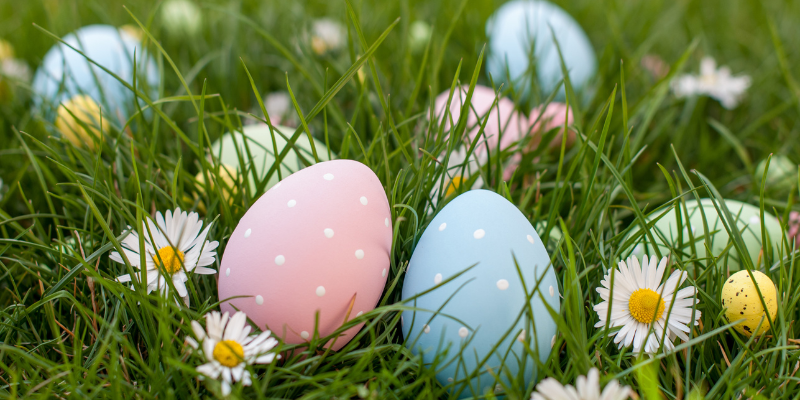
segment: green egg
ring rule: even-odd
[[[716,259],[716,265],[724,268],[726,264],[730,271],[738,271],[741,267],[740,256],[729,237],[728,233],[719,217],[711,199],[702,199],[699,206],[696,200],[686,200],[686,208],[681,207],[681,229],[677,229],[676,213],[674,208],[670,210],[653,225],[651,232],[662,256],[671,255],[670,248],[675,248],[685,261],[693,260],[696,249],[696,259],[700,265],[706,267],[714,265],[711,256]],[[734,219],[753,265],[757,267],[765,262],[762,253],[762,241],[760,211],[758,207],[733,200],[724,200]],[[783,234],[780,223],[777,218],[765,211],[764,222],[768,241],[772,243],[771,249],[773,261],[779,256]],[[644,235],[633,249],[633,255],[640,256],[647,254],[651,255],[655,254],[650,244],[642,245],[650,240]],[[710,239],[708,246],[712,251],[711,255],[706,255],[706,243],[703,219],[703,213],[707,222]],[[664,212],[656,212],[648,218],[648,222],[656,219]],[[634,235],[641,229],[638,225],[629,236]],[[688,223],[686,217],[687,211],[689,216]]]
[[[275,146],[273,144],[270,128],[264,124],[244,126],[243,132],[226,133],[211,146],[211,150],[221,163],[241,168],[240,157],[241,155],[252,192],[257,189],[255,180],[252,179],[253,170],[262,181],[275,162],[274,150],[276,145],[279,155],[285,147],[288,141],[283,137],[290,138],[294,133],[295,129],[281,126],[275,126]],[[308,165],[315,163],[311,145],[307,134],[303,133],[296,141],[293,148],[283,157],[280,168],[281,178],[285,178]],[[317,154],[320,161],[330,161],[326,145],[317,139],[313,139]],[[277,170],[270,178],[264,190],[268,189],[280,181]],[[247,144],[245,149],[245,139]]]
[[[784,197],[791,191],[793,186],[796,186],[798,181],[797,174],[797,164],[793,163],[787,156],[777,155],[771,158],[769,169],[767,173],[765,189],[767,193],[774,193]],[[757,165],[754,178],[758,185],[758,190],[760,190],[767,161],[765,158]]]

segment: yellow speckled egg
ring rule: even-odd
[[[722,288],[722,305],[725,309],[725,314],[728,321],[732,322],[742,319],[746,320],[742,323],[738,324],[734,328],[745,336],[760,335],[766,332],[770,326],[759,295],[748,271],[744,270],[731,275]],[[769,277],[763,273],[756,271],[752,271],[754,277],[768,311],[770,320],[776,319],[777,307],[777,298],[775,285]],[[760,330],[755,330],[761,322]]]
[[[85,146],[91,150],[95,150],[95,141],[102,141],[102,135],[98,127],[103,123],[101,113],[101,109],[97,103],[89,96],[81,94],[74,97],[59,106],[55,123],[56,128],[72,143],[76,146]]]
[[[207,173],[216,175],[216,182],[221,184],[221,190],[223,198],[227,201],[230,206],[233,206],[234,199],[238,191],[238,183],[242,181],[236,168],[226,164],[220,164],[220,169],[216,173],[212,170]],[[207,186],[205,183],[205,176],[201,170],[195,177],[199,190],[204,191],[207,187],[211,192],[216,191],[214,178]],[[203,200],[199,200],[197,207],[198,211],[202,213],[206,213],[206,206]],[[195,199],[199,198],[198,193],[194,194]],[[190,201],[187,196],[184,200]]]

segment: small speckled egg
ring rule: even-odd
[[[527,131],[528,127],[528,119],[516,110],[513,102],[504,96],[497,99],[497,104],[492,108],[497,96],[494,90],[488,87],[476,85],[473,92],[467,123],[468,133],[470,141],[474,140],[480,132],[480,126],[488,116],[489,120],[484,128],[485,144],[481,140],[474,151],[478,154],[485,153],[486,143],[492,151],[498,148],[498,140],[501,149],[505,149],[515,142],[520,140]],[[451,121],[457,125],[462,106],[466,99],[469,89],[469,85],[463,85],[455,88],[450,105],[450,111],[445,126],[445,133],[451,129]],[[435,109],[439,124],[441,124],[450,94],[449,89],[436,97],[435,102]]]
[[[84,95],[78,95],[59,105],[55,123],[56,129],[76,147],[85,147],[91,150],[96,149],[96,143],[101,142],[103,138],[101,131],[97,128],[102,125],[102,118],[100,106],[91,97]]]
[[[275,162],[274,149],[270,127],[265,124],[244,126],[243,130],[244,135],[240,132],[228,133],[224,135],[211,146],[211,152],[218,157],[221,163],[240,168],[240,155],[243,159],[251,190],[256,191],[256,182],[252,178],[252,173],[254,169],[259,179],[263,179]],[[281,165],[281,178],[285,178],[306,166],[302,159],[314,164],[313,152],[306,133],[302,133],[295,143],[295,150],[290,150],[282,160]],[[284,137],[289,138],[294,134],[295,129],[279,126],[275,126],[275,142],[279,153],[284,149],[287,143]],[[329,161],[327,147],[320,141],[314,138],[314,144],[320,161]],[[277,170],[271,177],[265,188],[267,189],[275,185],[279,180]]]
[[[317,327],[320,338],[330,335],[343,324],[352,303],[349,320],[373,309],[379,300],[389,271],[392,236],[390,207],[383,187],[374,172],[363,164],[349,160],[336,160],[315,164],[293,174],[271,188],[247,211],[231,235],[222,259],[218,285],[222,311],[242,310],[260,329],[270,329],[288,344],[299,344],[310,341]],[[353,338],[362,325],[346,330],[331,348],[338,350]],[[319,325],[314,324],[319,312]]]
[[[785,197],[791,191],[792,187],[798,185],[798,165],[792,162],[787,156],[777,155],[771,158],[769,168],[767,172],[766,185],[765,189],[767,193],[771,192]],[[765,158],[756,166],[754,178],[758,186],[757,189],[760,190],[767,161]]]
[[[725,283],[722,289],[722,305],[725,309],[725,315],[729,322],[733,322],[742,319],[746,321],[733,327],[745,336],[762,335],[770,329],[770,319],[775,321],[777,310],[777,297],[775,285],[769,277],[760,271],[752,271],[756,286],[747,270],[743,270],[731,275]],[[757,290],[756,285],[760,291],[769,313],[769,320],[767,317]],[[761,322],[760,330],[755,330]]]
[[[61,103],[77,95],[86,94],[104,109],[108,119],[119,124],[125,122],[135,108],[133,93],[115,78],[108,74],[98,67],[89,63],[85,57],[63,44],[59,43],[48,51],[34,77],[32,87],[37,96],[34,96],[34,106],[38,111],[43,103],[55,109]],[[133,60],[135,52],[137,65],[137,87],[145,82],[151,98],[155,97],[159,81],[159,73],[154,61],[142,47],[141,42],[124,31],[108,25],[89,25],[65,36],[63,40],[71,46],[82,51],[85,55],[111,71],[129,84],[133,83]]]
[[[541,90],[545,96],[553,92],[563,77],[560,58],[553,36],[553,31],[560,47],[573,88],[577,91],[581,91],[596,72],[597,62],[594,50],[587,36],[579,24],[567,13],[556,5],[545,1],[527,0],[517,0],[506,3],[497,10],[488,21],[486,30],[489,41],[490,53],[487,63],[487,73],[491,75],[496,83],[506,82],[510,76],[511,82],[519,93],[528,94],[530,86],[529,49],[534,45],[535,69]],[[559,96],[564,97],[563,84]]]
[[[655,223],[651,231],[655,240],[659,242],[659,250],[663,256],[669,254],[669,248],[683,245],[678,249],[686,255],[684,260],[692,260],[692,244],[694,244],[700,264],[707,266],[713,265],[706,253],[703,219],[704,213],[712,241],[709,245],[718,266],[724,266],[727,258],[727,266],[732,271],[738,271],[741,267],[739,254],[733,245],[729,246],[729,235],[719,217],[711,199],[702,199],[700,207],[695,199],[686,201],[686,209],[689,214],[689,221],[687,222],[682,206],[681,213],[682,228],[677,230],[675,210],[671,209]],[[761,224],[759,207],[733,200],[725,200],[726,205],[737,222],[736,227],[740,232],[753,265],[763,264]],[[780,222],[766,210],[764,221],[768,239],[772,244],[773,257],[776,257],[780,248],[783,234]],[[654,255],[649,245],[638,243],[633,250],[633,254],[640,257],[645,254]],[[659,217],[661,211],[649,217],[648,222]],[[636,227],[630,234],[636,234],[640,228]],[[694,243],[689,238],[690,229],[694,238]],[[648,241],[645,235],[642,240]],[[667,242],[662,241],[662,236]],[[679,244],[679,232],[681,236]]]
[[[545,302],[558,313],[560,307],[558,282],[550,264],[550,258],[537,232],[515,205],[496,193],[485,190],[473,190],[456,197],[435,216],[420,238],[411,258],[403,285],[402,298],[406,306],[415,307],[417,311],[404,311],[402,328],[406,344],[415,354],[421,354],[425,364],[429,366],[438,358],[436,377],[443,386],[471,384],[462,392],[462,396],[477,396],[498,383],[486,370],[490,367],[495,375],[525,376],[526,383],[536,377],[536,362],[524,351],[526,344],[537,351],[542,363],[550,356],[552,339],[556,333],[556,326],[545,306]],[[527,320],[525,314],[518,318],[529,304],[533,321]],[[466,383],[464,377],[477,369],[480,374]],[[542,280],[529,303],[526,294],[534,291],[537,279]],[[456,275],[474,265],[475,266],[456,278]],[[432,289],[429,293],[413,298]],[[486,365],[479,365],[486,358]]]

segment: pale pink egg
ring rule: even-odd
[[[555,128],[562,127],[565,125],[570,126],[573,122],[573,116],[571,108],[569,110],[569,115],[567,119],[567,105],[559,102],[551,102],[545,108],[542,104],[532,110],[527,120],[530,124],[534,124],[529,131],[532,137],[528,145],[528,151],[533,151],[539,147],[542,137],[545,133]],[[522,159],[521,153],[516,153],[512,157],[504,171],[504,179],[508,180],[512,177],[514,172]],[[560,149],[562,141],[562,133],[558,133],[549,144],[549,148],[552,150]],[[567,132],[567,147],[569,147],[574,143],[576,133],[570,129]]]
[[[533,124],[532,133],[535,137],[531,144],[537,148],[543,134],[553,129],[572,125],[574,118],[570,107],[567,118],[567,111],[568,107],[566,104],[558,102],[550,102],[542,111],[543,105],[538,106],[531,111],[528,120]],[[549,148],[560,148],[562,140],[562,134],[559,132],[549,144]],[[571,146],[575,139],[575,132],[568,129],[567,146]]]
[[[484,135],[475,150],[477,154],[485,153],[486,143],[492,151],[498,149],[498,140],[502,151],[522,138],[527,132],[529,125],[526,117],[517,111],[513,102],[505,97],[498,99],[496,105],[492,107],[497,96],[492,88],[476,85],[471,100],[467,123],[467,132],[470,140],[474,140],[480,132],[480,126],[488,116],[489,119],[484,129]],[[457,125],[463,103],[466,101],[469,85],[456,87],[450,106],[450,112],[445,125],[445,133],[451,129],[451,121]],[[435,108],[437,117],[441,123],[450,93],[449,89],[435,98]]]
[[[242,310],[260,329],[269,329],[289,344],[305,343],[314,335],[316,313],[319,313],[318,336],[323,337],[331,334],[344,323],[347,312],[355,298],[349,320],[374,309],[380,298],[388,275],[392,235],[390,207],[383,187],[377,176],[366,165],[350,160],[334,160],[313,165],[291,175],[267,191],[245,214],[233,232],[222,259],[218,286],[222,311]],[[339,350],[361,329],[362,323],[337,338],[332,349]]]

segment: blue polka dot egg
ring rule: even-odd
[[[556,332],[556,326],[544,303],[558,313],[560,308],[558,283],[547,252],[535,229],[515,205],[496,193],[485,190],[473,190],[458,196],[439,212],[421,236],[409,263],[402,290],[404,305],[415,308],[402,314],[402,327],[406,346],[416,354],[421,354],[426,367],[435,369],[437,379],[443,386],[450,386],[450,396],[478,397],[500,385],[495,376],[502,377],[504,385],[525,386],[536,376],[536,356],[542,363],[549,357]],[[508,377],[521,380],[511,382]]]
[[[133,85],[135,55],[137,67],[136,72],[137,87],[141,89],[146,84],[148,95],[153,99],[160,79],[158,70],[152,58],[147,55],[140,41],[125,30],[106,25],[89,25],[81,28],[65,36],[62,41],[84,53],[85,57],[63,43],[59,43],[51,48],[44,57],[42,64],[36,72],[32,86],[36,94],[33,105],[38,109],[44,104],[47,117],[52,120],[59,105],[81,95],[87,95],[100,105],[104,113],[104,118],[122,125],[135,109],[134,94],[115,78],[87,60],[86,56],[109,70],[128,83]]]
[[[567,13],[557,6],[546,1],[518,0],[503,4],[487,22],[487,35],[489,39],[490,54],[487,64],[487,71],[496,82],[506,82],[509,77],[513,86],[519,92],[527,94],[531,85],[529,77],[532,71],[529,54],[532,47],[539,87],[545,97],[554,91],[563,78],[561,60],[556,43],[557,39],[573,89],[580,92],[595,74],[597,67],[596,56],[590,41],[580,25]],[[563,85],[558,96],[564,98]]]

